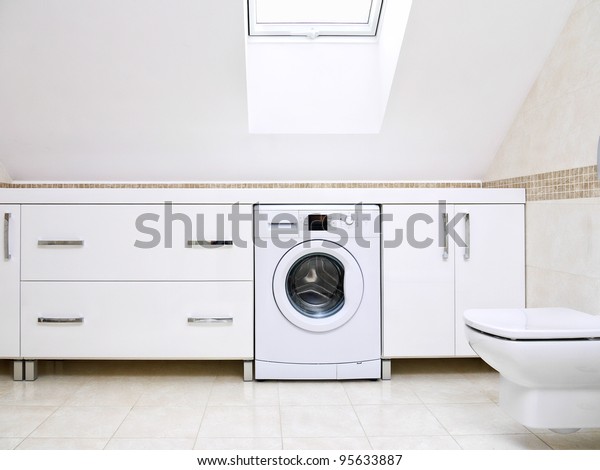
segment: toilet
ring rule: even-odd
[[[483,360],[500,373],[500,407],[525,426],[536,428],[547,428],[560,432],[573,432],[580,428],[600,427],[600,315],[593,315],[566,308],[520,308],[516,309],[472,309],[464,312],[467,338],[472,348]]]

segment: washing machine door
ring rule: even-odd
[[[323,332],[338,328],[350,320],[358,310],[362,300],[364,288],[364,280],[359,264],[349,251],[338,244],[325,240],[310,240],[291,248],[282,258],[276,268],[273,279],[273,294],[280,312],[292,323],[298,327],[308,331]]]

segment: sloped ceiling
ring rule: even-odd
[[[414,0],[381,133],[373,135],[251,135],[248,131],[243,0],[0,0],[0,161],[14,180],[61,181],[165,181],[430,180],[481,179],[490,163],[572,9],[575,0]]]

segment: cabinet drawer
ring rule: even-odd
[[[29,205],[22,208],[22,280],[252,280],[253,264],[251,206],[208,205]],[[233,210],[239,210],[244,220],[240,222],[231,221]]]
[[[215,359],[251,359],[253,355],[253,289],[251,281],[236,282],[154,282],[150,283],[132,282],[22,282],[21,330],[22,334],[22,357],[32,358]]]

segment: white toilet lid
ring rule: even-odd
[[[482,332],[508,339],[527,340],[560,339],[579,339],[600,338],[600,315],[594,315],[566,308],[525,308],[521,309],[472,309],[464,312],[465,323],[469,326]]]

